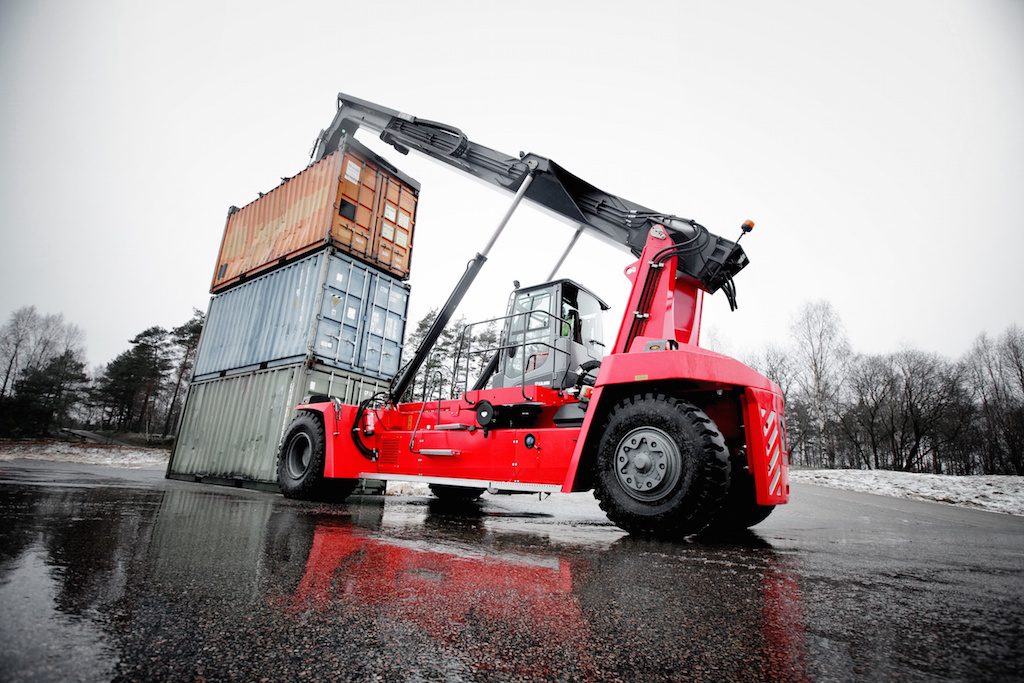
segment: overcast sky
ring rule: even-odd
[[[27,303],[65,316],[85,329],[90,364],[110,361],[134,334],[153,324],[175,326],[206,305],[227,207],[241,206],[305,166],[314,137],[331,119],[338,90],[462,129],[475,141],[511,153],[525,150],[548,156],[603,189],[665,212],[696,218],[715,232],[734,239],[743,220],[753,218],[758,228],[743,241],[752,263],[737,279],[740,309],[731,314],[721,294],[707,302],[704,324],[722,347],[740,356],[770,341],[784,341],[792,314],[808,299],[827,298],[837,307],[855,350],[877,352],[912,346],[957,356],[980,334],[1024,322],[1024,1],[817,2],[220,3],[58,2],[4,0],[0,6],[0,317]],[[443,302],[463,265],[482,246],[510,198],[418,157],[402,157],[366,132],[360,137],[422,183],[411,283],[413,319]],[[462,310],[471,319],[502,313],[513,278],[531,284],[544,278],[573,229],[532,209],[523,209],[505,232]],[[621,272],[629,256],[585,237],[559,273],[587,284],[614,306],[615,328],[629,287]]]

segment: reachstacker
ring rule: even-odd
[[[671,537],[752,527],[789,499],[788,452],[780,387],[739,361],[698,347],[703,294],[721,291],[736,309],[735,275],[749,263],[739,241],[754,225],[746,221],[736,242],[715,235],[694,220],[655,211],[598,189],[547,158],[530,153],[511,156],[472,142],[456,127],[415,117],[340,93],[336,115],[314,145],[314,161],[332,153],[362,126],[402,153],[415,151],[514,194],[513,202],[479,253],[474,256],[415,353],[384,392],[356,406],[314,395],[304,402],[281,442],[278,466],[279,488],[288,497],[316,497],[329,488],[351,490],[360,478],[425,482],[440,499],[473,500],[485,492],[574,492],[592,490],[610,520],[630,533]],[[497,346],[472,352],[488,354],[485,369],[472,386],[457,383],[461,367],[468,374],[468,352],[461,353],[453,373],[454,395],[444,396],[438,380],[437,393],[417,402],[401,402],[518,205],[525,199],[578,226],[565,251],[557,255],[548,282],[514,289],[504,316],[496,319],[502,331]],[[603,340],[602,316],[609,307],[584,285],[554,276],[583,231],[638,256],[623,272],[632,289],[615,340]]]

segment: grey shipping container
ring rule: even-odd
[[[198,351],[193,378],[197,381],[312,359],[332,367],[381,379],[391,379],[398,372],[410,293],[407,285],[333,249],[327,249],[247,282],[212,298]]]
[[[190,386],[168,470],[168,477],[219,483],[244,482],[276,484],[277,451],[285,430],[295,415],[295,408],[307,394],[321,394],[338,398],[347,403],[356,403],[388,388],[388,382],[322,366],[307,367],[304,362],[290,365],[196,383]]]

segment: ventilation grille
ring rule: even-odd
[[[381,465],[397,466],[400,446],[401,437],[384,437],[382,440],[378,462]]]

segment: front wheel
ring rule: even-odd
[[[595,496],[611,521],[630,533],[663,537],[680,537],[698,533],[718,514],[729,490],[730,464],[724,438],[713,421],[701,410],[688,402],[664,395],[647,393],[626,398],[612,409],[599,444]]]
[[[348,496],[358,484],[358,480],[327,480],[324,476],[325,454],[325,433],[320,416],[309,412],[302,412],[292,422],[287,429],[279,451],[277,472],[279,487],[285,497],[303,499],[327,499],[340,500]]]

